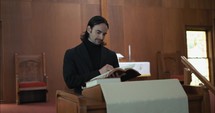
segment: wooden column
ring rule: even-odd
[[[108,10],[108,0],[101,0],[101,15],[102,17],[103,15],[104,19],[105,17],[108,22],[109,23],[110,23],[109,19]],[[107,43],[106,47],[110,48],[110,33],[108,29],[108,32],[106,36],[105,37],[105,42]],[[110,24],[109,26],[111,26]]]

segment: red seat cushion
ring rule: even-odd
[[[19,83],[19,87],[22,88],[27,88],[40,87],[45,87],[48,85],[44,82],[21,82],[23,83]]]

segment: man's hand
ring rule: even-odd
[[[102,74],[106,72],[114,69],[112,65],[107,64],[104,66],[99,70],[100,74]]]

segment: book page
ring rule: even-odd
[[[117,67],[119,68],[114,68],[113,70],[107,71],[107,72],[100,75],[91,79],[90,81],[97,79],[108,78],[109,74],[111,73],[111,74],[118,70],[124,71],[122,70],[124,69]]]
[[[91,81],[97,79],[99,79],[106,78],[108,75],[112,70],[111,70],[107,72],[95,77],[90,80]]]

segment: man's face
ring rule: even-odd
[[[107,25],[103,23],[96,25],[92,28],[89,26],[88,25],[87,31],[89,34],[89,41],[97,45],[99,45],[103,42],[104,38],[107,33],[108,29]]]

